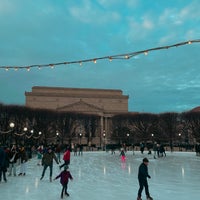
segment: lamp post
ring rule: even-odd
[[[12,138],[13,140],[12,136],[13,138],[13,132],[15,125],[12,121],[9,125],[11,129],[10,141],[10,145],[12,142]]]
[[[39,146],[41,142],[41,138],[40,140],[42,133],[40,130],[38,133],[39,136],[37,142]]]
[[[60,132],[56,131],[56,142],[59,143],[59,133]]]
[[[23,130],[24,132],[24,136],[25,134],[24,139],[24,144],[25,146],[26,137],[26,133],[28,130],[27,126],[26,128],[25,126]]]
[[[106,150],[106,134],[104,129],[103,134],[104,142],[104,146],[103,150],[107,151]]]
[[[154,144],[154,134],[152,133],[151,135],[152,139],[152,143]]]
[[[82,133],[79,133],[79,142],[81,146],[81,143]]]
[[[182,151],[181,142],[181,133],[177,134],[179,135],[179,151]]]
[[[127,144],[128,142],[127,146],[131,146],[130,145],[129,137],[130,135],[128,132],[127,134]],[[128,147],[128,148],[129,148],[130,147]]]

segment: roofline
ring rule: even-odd
[[[50,89],[63,90],[77,90],[77,91],[81,90],[84,91],[82,90],[87,91],[97,91],[95,90],[102,91],[112,91],[119,92],[123,92],[122,90],[118,89],[105,89],[91,88],[70,88],[66,87],[68,88],[64,87],[55,87],[41,86],[33,86],[32,89],[47,89],[52,90]]]

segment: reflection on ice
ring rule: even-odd
[[[25,193],[29,193],[29,186],[27,186],[26,189]]]
[[[69,182],[68,189],[70,196],[68,199],[75,200],[91,199],[96,200],[126,200],[137,199],[138,183],[137,177],[138,167],[144,157],[148,157],[149,161],[149,173],[152,177],[149,181],[149,187],[151,195],[155,199],[161,200],[178,199],[178,200],[199,199],[199,185],[200,175],[199,170],[200,158],[193,152],[183,153],[185,152],[167,152],[167,157],[155,159],[154,160],[153,155],[148,155],[146,151],[143,155],[139,152],[135,152],[134,156],[131,151],[126,153],[126,161],[122,163],[118,152],[112,156],[111,153],[101,152],[84,152],[83,156],[71,156],[71,162],[69,170],[74,178],[73,182]],[[22,177],[16,176],[7,177],[8,179],[8,183],[1,182],[0,187],[0,194],[2,199],[9,200],[18,200],[27,199],[31,200],[46,199],[51,200],[60,199],[61,186],[58,181],[49,182],[49,171],[47,170],[44,179],[40,182],[40,178],[42,171],[42,166],[37,166],[37,159],[35,157],[27,163],[27,175]],[[60,173],[59,167],[54,162],[53,177],[54,177]],[[146,199],[144,194],[143,190],[143,199]]]
[[[106,167],[104,165],[103,170],[104,175],[106,175]]]
[[[182,168],[182,177],[184,178],[185,173],[184,172],[184,168]]]
[[[36,177],[35,180],[35,188],[38,188],[39,182],[39,178]]]

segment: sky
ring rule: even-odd
[[[53,68],[49,67],[33,68],[29,71],[20,67],[17,71],[13,69],[5,70],[7,66],[18,67],[76,61],[140,51],[152,48],[170,45],[186,41],[200,39],[200,0],[162,0],[158,1],[152,0],[76,0],[33,0],[0,0],[0,67],[0,103],[25,105],[25,91],[30,92],[33,86],[39,86],[106,89],[121,89],[124,95],[129,95],[129,111],[157,113],[170,112],[182,112],[190,110],[200,105],[200,75],[199,71],[200,55],[200,42],[168,49],[148,52],[148,55],[140,54],[129,59],[116,59],[111,62],[107,59],[97,60],[97,63],[87,62],[81,65],[77,64],[60,65]]]

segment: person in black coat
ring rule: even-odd
[[[6,175],[7,169],[9,165],[8,154],[7,156],[6,148],[0,147],[0,183],[2,179],[2,174],[3,176],[3,178],[5,182],[7,182]]]
[[[151,178],[149,174],[148,173],[148,168],[149,160],[146,158],[144,158],[142,163],[140,165],[138,171],[138,175],[139,187],[137,200],[142,200],[141,198],[143,189],[145,186],[145,191],[147,199],[148,200],[153,200],[153,199],[150,195],[148,185],[147,178]]]

